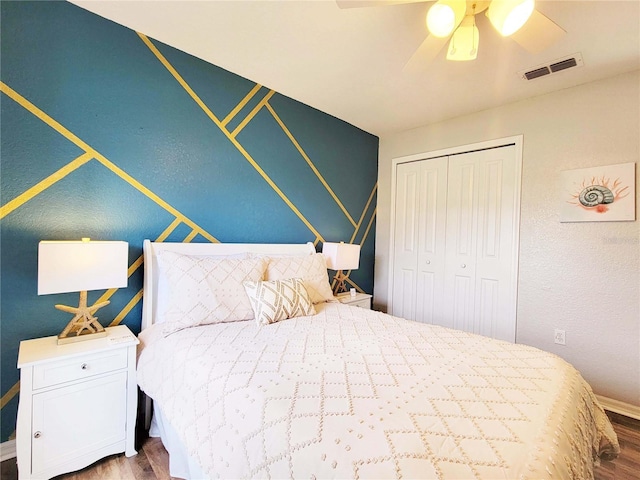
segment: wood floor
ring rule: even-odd
[[[174,479],[169,474],[168,455],[159,439],[147,438],[142,444],[137,455],[127,458],[123,454],[110,456],[84,469],[74,473],[58,476],[54,480],[165,480]],[[595,475],[595,480],[640,480],[640,421],[607,412],[618,436],[621,449],[620,457],[611,462],[602,462],[601,466],[596,468]],[[0,480],[17,480],[17,471],[15,459],[5,461],[1,463]]]
[[[111,480],[168,480],[176,478],[169,475],[169,465],[168,454],[159,438],[146,438],[138,449],[138,454],[128,458],[123,454],[109,456],[79,471],[54,477],[55,480],[94,480],[98,479]],[[18,480],[16,458],[1,462],[0,480]]]
[[[611,462],[602,462],[600,466],[596,468],[595,477],[596,480],[640,480],[640,421],[610,412],[606,412],[611,420],[617,435],[621,450],[620,456]]]

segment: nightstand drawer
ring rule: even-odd
[[[33,367],[33,390],[63,383],[81,379],[125,368],[127,367],[127,349],[116,349],[94,354],[81,355],[73,358],[55,361]]]
[[[367,309],[371,309],[371,300],[372,299],[368,298],[367,299],[359,300],[360,301],[348,302],[350,303],[348,304],[353,306]]]
[[[347,294],[339,295],[335,298],[339,301],[344,304],[367,309],[371,309],[371,303],[372,295],[363,293],[356,293],[356,295],[352,295],[348,293]]]

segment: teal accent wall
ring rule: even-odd
[[[129,262],[133,267],[127,288],[118,289],[98,313],[101,324],[126,323],[136,333],[140,332],[142,273],[140,262],[143,240],[284,243],[313,241],[320,250],[323,241],[343,241],[362,244],[361,266],[349,276],[361,291],[373,292],[373,274],[378,138],[347,123],[255,83],[261,79],[245,79],[63,1],[1,1],[0,134],[0,232],[1,442],[10,439],[15,429],[19,374],[16,365],[20,340],[58,334],[70,319],[70,315],[54,309],[54,304],[78,305],[78,293],[37,296],[37,247],[40,240],[92,239],[129,241]],[[88,292],[92,304],[107,292]]]

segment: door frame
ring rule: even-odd
[[[514,316],[518,315],[517,311],[519,256],[520,240],[519,242],[522,178],[523,134],[468,144],[398,157],[392,159],[391,186],[391,203],[389,240],[389,262],[387,294],[387,312],[393,312],[393,283],[395,263],[394,253],[395,241],[394,237],[396,217],[396,196],[397,168],[398,164],[427,160],[482,150],[504,147],[510,145],[515,145],[516,165],[516,182],[515,189],[517,201],[513,221],[517,227],[514,233],[514,240],[516,247],[513,254],[515,267],[512,273],[512,280],[515,285],[515,295]],[[517,329],[516,331],[516,342],[517,340]]]

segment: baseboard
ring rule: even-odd
[[[8,460],[16,457],[16,443],[15,439],[0,443],[0,461]]]
[[[606,397],[598,395],[596,397],[600,403],[602,407],[606,410],[626,416],[640,421],[640,407],[633,405],[620,401]]]

